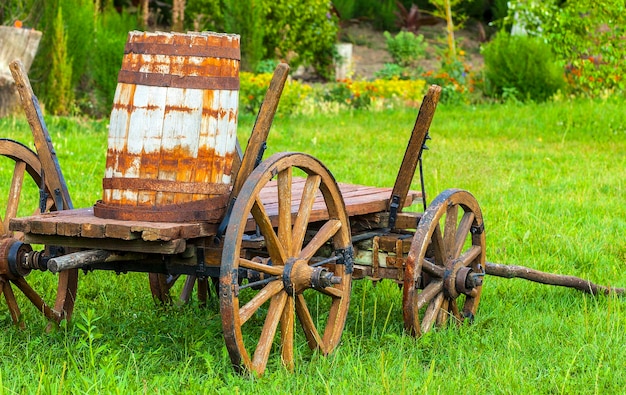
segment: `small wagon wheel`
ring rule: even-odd
[[[24,326],[20,320],[21,312],[20,305],[21,299],[14,291],[14,287],[21,291],[32,304],[50,320],[57,323],[64,318],[69,318],[73,310],[77,286],[78,273],[76,269],[59,273],[54,307],[47,306],[43,296],[33,289],[26,279],[33,269],[40,269],[35,265],[37,252],[33,252],[29,245],[23,243],[23,234],[9,230],[9,221],[17,216],[22,198],[22,190],[27,174],[38,186],[41,182],[41,164],[37,155],[30,149],[18,142],[6,139],[0,139],[0,155],[10,159],[14,162],[13,173],[8,193],[6,210],[2,219],[0,242],[0,287],[13,322]],[[46,191],[48,198],[46,202],[46,211],[56,211],[50,192],[50,187],[46,184]],[[16,264],[16,257],[22,257],[25,253],[29,256],[30,267]],[[40,208],[31,203],[34,208],[28,213],[40,213]],[[30,201],[38,202],[38,198]]]
[[[480,299],[485,261],[485,239],[482,213],[476,200],[468,191],[449,189],[440,194],[426,210],[415,232],[407,260],[403,292],[403,312],[405,327],[412,335],[418,336],[430,330],[434,324],[441,326],[449,319],[459,323],[467,319],[472,320],[476,312]]]
[[[352,253],[349,223],[342,196],[332,175],[320,162],[308,155],[297,153],[283,153],[272,156],[257,167],[244,184],[234,206],[225,236],[220,275],[220,307],[225,340],[233,364],[238,371],[247,370],[260,375],[264,372],[272,347],[279,346],[283,364],[290,369],[294,366],[295,317],[299,320],[309,347],[327,355],[337,346],[343,330],[348,310],[351,287]],[[243,248],[244,243],[262,239],[266,247],[254,254]],[[301,171],[305,178],[301,197],[296,191],[295,182]],[[273,197],[264,188],[274,177],[277,182]],[[320,204],[324,209],[325,217],[318,217]],[[292,204],[297,208],[297,215],[292,215]],[[280,337],[274,336],[280,327]],[[279,202],[272,207],[270,201]]]

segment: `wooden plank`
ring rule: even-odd
[[[438,103],[441,91],[441,87],[435,85],[431,85],[422,103],[402,162],[393,188],[393,192],[391,196],[398,196],[400,200],[400,209],[405,206],[405,200],[415,173],[417,166],[421,156],[422,148]]]
[[[100,249],[106,250],[119,251],[138,252],[156,254],[164,254],[168,255],[182,253],[185,249],[187,244],[185,240],[179,239],[168,241],[121,240],[115,239],[99,239],[80,237],[72,237],[52,235],[39,235],[33,233],[25,235],[25,242],[32,244],[37,244],[54,245],[75,248]]]

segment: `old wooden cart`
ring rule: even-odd
[[[480,207],[472,195],[464,190],[447,190],[436,197],[423,213],[405,212],[405,207],[423,202],[421,193],[410,190],[441,90],[433,85],[425,96],[393,189],[338,184],[325,166],[309,154],[284,152],[262,160],[265,143],[288,71],[284,64],[277,67],[244,154],[234,155],[232,177],[226,188],[130,177],[130,181],[142,193],[214,194],[219,201],[218,210],[201,198],[198,202],[169,202],[165,211],[118,210],[112,205],[100,202],[91,208],[74,209],[35,95],[18,61],[11,65],[33,133],[36,153],[20,143],[6,139],[0,140],[0,154],[15,161],[0,245],[0,284],[13,321],[20,324],[20,291],[54,324],[71,317],[77,292],[78,271],[105,270],[119,272],[148,272],[150,288],[155,299],[169,303],[175,289],[181,301],[188,301],[195,290],[200,303],[205,303],[212,285],[217,285],[224,337],[234,367],[262,374],[272,350],[279,350],[284,365],[293,367],[295,322],[299,322],[310,348],[327,354],[338,345],[348,311],[352,279],[392,279],[403,286],[403,313],[406,330],[417,336],[435,326],[474,318],[480,299],[485,260],[485,233]],[[27,176],[40,187],[39,214],[16,219],[21,190]],[[37,270],[57,273],[58,284],[54,300],[46,301],[29,281],[29,273]],[[130,186],[106,175],[104,189],[119,190]],[[137,109],[127,103],[120,111]]]

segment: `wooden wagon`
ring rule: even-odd
[[[219,161],[231,156],[232,163],[222,166],[221,183],[180,181],[175,170],[173,180],[150,175],[145,145],[132,159],[120,157],[110,134],[103,200],[91,208],[74,209],[36,98],[18,61],[11,66],[33,134],[36,153],[20,143],[6,139],[0,140],[0,154],[15,161],[0,248],[0,280],[2,291],[13,320],[21,325],[18,289],[54,324],[71,317],[77,292],[78,271],[147,272],[153,296],[161,302],[188,301],[195,290],[200,303],[205,303],[214,285],[218,295],[225,341],[235,369],[263,373],[272,350],[279,350],[284,365],[293,367],[295,322],[299,322],[309,346],[326,355],[338,345],[347,317],[352,279],[389,279],[403,285],[403,322],[408,332],[416,336],[446,322],[473,319],[480,300],[485,262],[485,233],[480,207],[472,195],[464,190],[446,190],[425,207],[423,192],[410,190],[441,90],[431,85],[422,104],[393,188],[378,188],[338,183],[320,161],[305,153],[283,152],[262,160],[265,143],[289,69],[284,63],[277,67],[244,153],[224,154]],[[123,69],[119,81],[138,90],[139,83],[176,89],[176,84],[197,83],[204,92],[212,90],[217,78],[171,78],[149,83],[150,73]],[[127,44],[125,63],[137,53],[178,51],[173,56],[214,58],[224,56],[224,50],[200,48],[200,53],[188,51],[176,35],[173,45]],[[29,176],[40,188],[39,214],[16,219],[22,185]],[[46,301],[27,278],[35,270],[59,273],[55,299]],[[172,168],[207,166],[199,156],[191,159],[181,154]],[[115,101],[119,111],[137,111],[138,104],[127,98],[125,104]],[[133,174],[121,170],[133,160],[147,170]],[[203,116],[219,118],[222,109],[200,109]],[[424,203],[424,213],[406,212],[405,207]],[[228,50],[238,72],[236,43]],[[123,147],[130,149],[129,130]],[[225,84],[233,83],[232,72]],[[154,202],[140,207],[139,201]]]

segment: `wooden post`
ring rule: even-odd
[[[40,31],[6,26],[0,26],[0,118],[8,115],[14,112],[20,103],[19,97],[9,68],[9,63],[16,59],[20,59],[26,71],[28,71],[35,57],[42,34]]]

